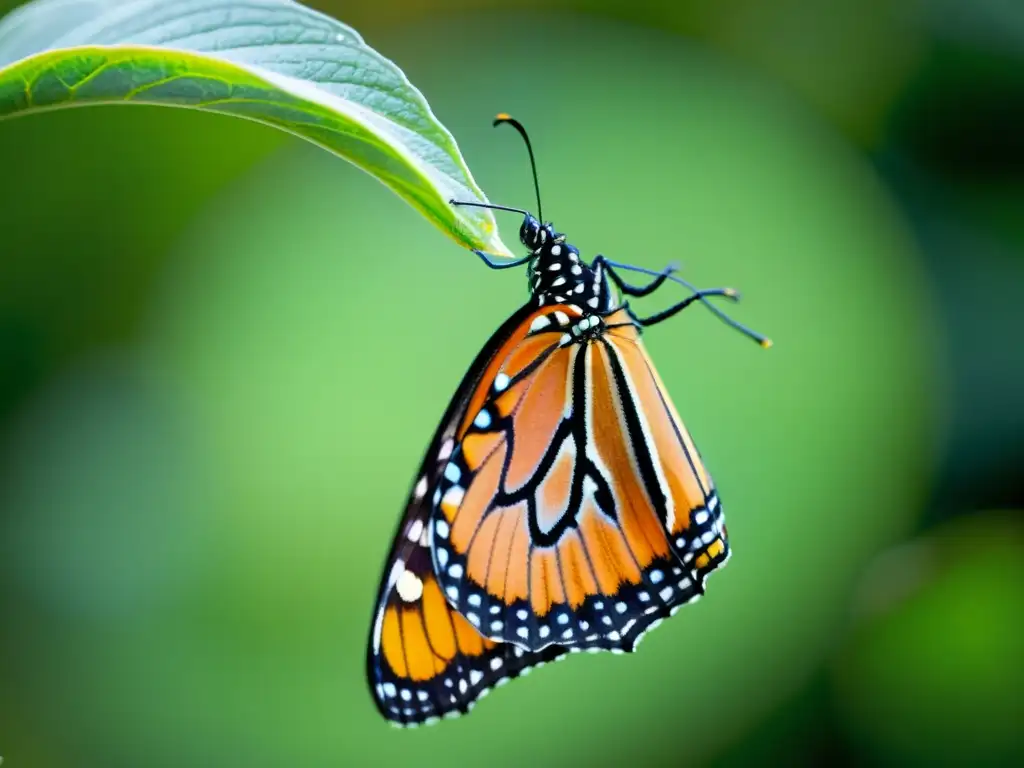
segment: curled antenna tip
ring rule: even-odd
[[[773,347],[773,341],[768,338],[763,338],[760,342],[760,346],[765,349],[769,349],[769,348]]]
[[[498,113],[492,124],[494,126],[501,124],[509,124],[519,133],[525,144],[528,151],[536,196],[537,200],[537,219],[543,221],[542,209],[540,198],[539,184],[535,159],[534,154],[530,140],[525,129],[521,123],[506,113]]]
[[[731,288],[726,288],[724,291],[724,295],[729,298],[738,301],[741,296],[740,292],[735,289]]]

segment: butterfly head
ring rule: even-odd
[[[553,242],[558,236],[550,223],[543,224],[531,214],[527,213],[520,228],[520,242],[533,253],[538,254],[543,248],[545,244]]]

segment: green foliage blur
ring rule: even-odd
[[[450,394],[487,336],[527,295],[523,272],[491,273],[374,180],[317,148],[245,121],[155,107],[78,109],[0,123],[0,752],[5,766],[668,765],[1019,765],[1024,763],[1024,526],[1024,344],[1024,6],[992,0],[845,0],[713,3],[455,0],[386,0],[357,7],[327,0],[312,5],[358,27],[370,44],[402,66],[458,140],[479,184],[499,203],[533,206],[526,155],[513,134],[490,129],[492,114],[508,110],[530,127],[538,156],[546,215],[584,251],[655,268],[676,260],[699,286],[734,285],[745,295],[735,314],[776,341],[766,353],[697,308],[647,333],[647,345],[715,477],[727,511],[734,558],[710,580],[708,596],[648,636],[636,655],[574,657],[492,694],[467,718],[416,731],[393,731],[377,716],[364,683],[364,651],[377,580],[414,471]],[[519,222],[501,220],[511,243]]]

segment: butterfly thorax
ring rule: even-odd
[[[583,315],[610,311],[613,299],[603,269],[599,266],[595,269],[582,260],[576,247],[566,242],[564,234],[555,232],[549,223],[528,233],[523,239],[526,246],[532,248],[535,258],[529,263],[528,276],[531,291],[537,305],[567,304],[577,306]]]

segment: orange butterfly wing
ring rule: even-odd
[[[436,576],[448,599],[483,635],[535,651],[557,645],[630,651],[642,634],[658,620],[703,593],[704,577],[728,557],[727,539],[715,490],[624,309],[605,317],[603,332],[577,339],[580,312],[569,305],[542,308],[525,317],[496,352],[472,396],[434,496],[431,532]]]
[[[431,507],[430,500],[452,449],[453,439],[481,374],[502,342],[520,325],[523,309],[498,330],[473,363],[452,400],[428,450],[388,556],[372,622],[367,655],[367,675],[375,703],[383,716],[398,725],[415,725],[468,711],[479,697],[493,687],[563,655],[567,650],[555,646],[539,652],[528,652],[515,645],[500,643],[484,638],[445,599],[434,574],[427,532]]]
[[[434,576],[427,546],[410,542],[387,576],[384,599],[375,617],[370,646],[370,681],[378,708],[385,717],[400,725],[413,725],[432,722],[440,717],[460,714],[471,709],[474,702],[491,688],[562,655],[566,649],[553,647],[537,652],[529,652],[515,645],[487,640],[447,603]]]

